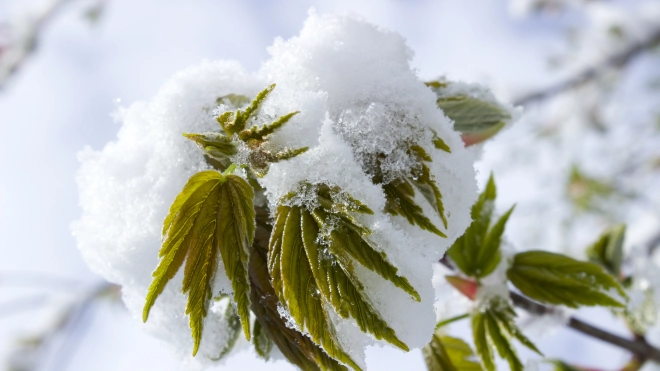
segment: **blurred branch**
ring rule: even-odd
[[[660,363],[660,350],[652,346],[642,337],[636,336],[634,340],[624,338],[601,329],[580,320],[574,317],[570,317],[567,326],[586,335],[619,347],[625,349],[635,355],[641,360],[652,360]],[[528,312],[539,316],[556,314],[559,310],[554,307],[543,305],[515,292],[511,291],[508,293],[514,305]],[[439,262],[453,271],[457,270],[445,255]]]
[[[612,67],[619,68],[623,67],[636,57],[646,51],[660,44],[660,29],[657,29],[651,36],[644,41],[633,44],[623,51],[608,58],[598,65],[586,69],[579,73],[575,76],[567,80],[538,91],[530,93],[514,100],[514,105],[526,105],[551,98],[559,94],[577,87],[583,84],[593,80]]]
[[[71,358],[81,341],[87,327],[84,321],[91,314],[93,309],[92,305],[96,300],[117,294],[120,292],[120,286],[106,282],[103,282],[99,284],[79,301],[77,305],[73,306],[70,312],[66,314],[66,321],[61,328],[65,330],[65,337],[54,357],[52,361],[53,369],[60,370],[66,369],[66,365]]]
[[[57,314],[45,328],[37,330],[36,334],[24,338],[18,339],[16,348],[8,354],[9,369],[34,370],[39,369],[39,365],[44,362],[43,358],[49,354],[54,354],[49,363],[49,368],[58,370],[65,369],[67,363],[75,352],[82,338],[87,327],[88,321],[95,307],[93,304],[97,301],[104,298],[117,298],[120,287],[114,284],[103,282],[96,285],[71,302],[53,306],[49,309]],[[60,345],[53,352],[49,352],[57,343]]]
[[[9,21],[4,21],[0,26],[0,32],[5,33],[5,40],[0,39],[0,90],[5,86],[10,77],[16,74],[34,52],[36,49],[40,38],[46,25],[55,15],[69,0],[54,0],[32,19],[29,20],[30,24],[21,26],[26,28],[18,34],[16,25],[11,25]]]
[[[570,317],[567,326],[586,335],[627,350],[638,357],[642,360],[652,360],[660,363],[660,350],[652,346],[642,337],[637,336],[634,340],[624,338],[606,331],[582,321],[574,317]],[[530,313],[537,315],[547,315],[556,313],[557,309],[533,301],[524,296],[514,292],[510,292],[510,297],[515,306],[525,310]]]

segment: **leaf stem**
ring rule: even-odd
[[[610,68],[623,68],[633,59],[644,52],[660,44],[660,29],[657,29],[645,40],[631,45],[620,53],[612,55],[604,60],[599,64],[586,69],[567,80],[540,90],[525,95],[515,100],[513,105],[525,105],[551,98],[564,92],[570,90],[590,81],[595,79]]]
[[[438,322],[435,328],[436,330],[451,323],[456,322],[467,318],[471,315],[469,313],[465,313],[465,314],[457,316]]]

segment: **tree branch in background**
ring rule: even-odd
[[[54,16],[69,0],[52,0],[50,3],[45,5],[40,9],[33,11],[32,14],[25,14],[23,20],[5,20],[0,26],[0,90],[5,86],[10,77],[17,73],[36,49],[40,38],[46,25]]]
[[[636,336],[634,340],[624,338],[606,331],[584,322],[574,317],[570,317],[567,326],[583,334],[621,348],[625,349],[635,355],[641,360],[652,360],[660,363],[660,350],[652,346],[642,337]],[[536,302],[516,292],[510,291],[509,294],[512,301],[515,306],[528,312],[539,316],[556,314],[559,310],[554,307],[544,305]],[[454,272],[456,269],[447,258],[446,254],[439,262]]]
[[[644,41],[633,44],[621,52],[606,59],[600,64],[587,69],[579,73],[575,76],[567,80],[538,91],[530,93],[514,100],[514,105],[526,105],[551,98],[559,94],[577,87],[598,77],[610,68],[621,68],[628,64],[629,62],[642,53],[660,44],[660,29],[657,29],[649,38]]]
[[[660,363],[660,350],[652,346],[642,337],[638,337],[633,340],[624,338],[606,331],[582,321],[571,316],[566,326],[586,335],[627,350],[633,354],[637,355],[641,360],[652,360]],[[514,305],[530,313],[537,315],[549,315],[557,312],[556,308],[550,307],[533,301],[515,292],[510,292],[510,297]]]

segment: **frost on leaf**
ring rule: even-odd
[[[191,134],[185,133],[184,136],[196,142],[202,151],[210,158],[220,164],[220,169],[223,170],[238,159],[241,165],[245,165],[250,173],[262,178],[267,172],[270,164],[289,159],[308,151],[307,147],[291,149],[285,149],[274,153],[267,147],[268,137],[280,128],[299,112],[291,112],[268,124],[249,126],[260,106],[267,98],[271,91],[276,87],[274,83],[259,93],[245,108],[234,111],[227,111],[219,115],[216,119],[225,133],[213,133]],[[231,95],[233,99],[226,98],[233,106],[243,103],[247,98],[235,95]],[[241,144],[247,148],[247,153],[242,156],[238,151]]]
[[[399,215],[405,217],[411,225],[416,225],[423,229],[442,237],[447,237],[444,233],[437,228],[423,212],[422,207],[417,204],[414,199],[415,193],[415,188],[417,188],[441,219],[445,228],[447,228],[447,220],[444,214],[444,207],[440,190],[435,182],[428,166],[425,162],[432,162],[432,159],[420,145],[413,145],[409,147],[409,155],[415,158],[418,165],[412,171],[412,176],[396,179],[381,186],[386,194],[387,202],[384,210],[393,215]],[[372,181],[377,184],[382,182],[382,175],[380,169]],[[444,146],[448,151],[448,148],[441,139],[437,138]]]
[[[250,269],[252,309],[258,323],[265,336],[269,337],[287,359],[304,371],[343,371],[348,370],[328,353],[315,344],[311,339],[288,325],[287,319],[283,318],[279,310],[280,302],[273,289],[268,271],[267,248],[260,240],[260,236],[266,238],[271,232],[272,227],[267,221],[269,215],[262,210],[257,216],[257,236],[250,255]],[[259,353],[262,348],[260,337],[255,331],[255,345]],[[349,364],[350,359],[346,355],[344,363]]]
[[[250,301],[249,296],[250,288],[247,269],[249,248],[254,238],[255,228],[255,217],[253,205],[254,191],[246,181],[235,175],[210,170],[198,173],[192,176],[174,201],[164,222],[163,235],[165,239],[159,254],[161,261],[152,275],[154,279],[149,289],[143,311],[143,321],[147,320],[151,308],[167,283],[185,263],[182,292],[188,295],[186,310],[194,342],[193,356],[197,352],[202,336],[203,319],[206,315],[212,296],[211,284],[216,272],[219,256],[221,256],[228,276],[232,282],[234,298],[246,337],[250,339],[249,310]]]
[[[372,214],[372,210],[346,194],[349,202],[342,204],[334,201],[337,194],[341,193],[340,189],[322,184],[313,186],[317,192],[314,206],[286,204],[295,194],[283,199],[276,213],[275,223],[269,246],[269,268],[275,291],[301,330],[306,331],[315,342],[323,347],[329,355],[355,368],[359,368],[340,347],[328,312],[329,306],[343,318],[354,318],[363,332],[368,332],[378,339],[383,339],[406,351],[409,347],[397,337],[394,331],[381,316],[365,294],[363,286],[353,267],[356,262],[375,272],[409,294],[419,302],[419,295],[406,278],[397,275],[397,269],[389,263],[385,254],[376,250],[368,238],[371,231],[354,219],[350,212]]]

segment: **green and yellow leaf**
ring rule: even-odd
[[[192,176],[174,201],[164,222],[163,234],[165,239],[159,254],[161,261],[153,274],[154,278],[148,292],[143,312],[143,321],[147,320],[150,310],[168,282],[185,263],[182,287],[182,292],[188,295],[186,314],[188,315],[194,343],[193,356],[197,352],[202,336],[203,320],[207,313],[208,305],[212,297],[212,289],[211,284],[216,273],[219,256],[221,257],[234,291],[234,298],[246,337],[250,339],[249,312],[249,284],[247,267],[249,254],[249,248],[254,238],[255,224],[255,215],[253,205],[254,192],[251,186],[244,180],[238,176],[210,170],[201,172]],[[227,172],[233,171],[232,166]]]
[[[262,327],[259,321],[255,321],[253,327],[253,342],[256,353],[263,359],[267,361],[270,357],[270,353],[272,349],[273,343],[271,339]]]
[[[595,243],[587,249],[587,255],[590,261],[602,265],[611,274],[618,278],[623,260],[623,245],[626,227],[625,225],[617,225],[605,231]]]
[[[454,96],[440,96],[437,101],[438,108],[441,108],[445,115],[454,121],[454,130],[460,132],[464,142],[467,146],[482,142],[492,137],[502,129],[511,118],[511,116],[509,112],[496,104],[469,96],[465,95],[458,95]]]
[[[467,343],[460,339],[444,335],[440,332],[436,331],[431,342],[423,348],[423,352],[427,366],[429,371],[481,371],[483,370],[476,358],[475,354]]]
[[[313,341],[318,344],[332,357],[354,368],[358,367],[339,345],[327,311],[331,308],[343,318],[354,318],[362,331],[371,333],[378,339],[383,339],[403,349],[408,349],[374,307],[365,293],[363,287],[353,268],[356,262],[377,273],[411,295],[416,300],[420,300],[419,295],[404,277],[398,276],[396,268],[389,263],[385,254],[376,250],[370,241],[366,238],[370,231],[355,220],[348,212],[372,213],[365,205],[343,193],[337,188],[324,185],[306,186],[315,188],[318,206],[312,209],[295,205],[278,207],[269,248],[269,271],[272,278],[274,290],[301,330],[308,332]],[[349,202],[341,203],[335,201],[342,197]]]
[[[504,214],[491,227],[491,222],[496,194],[496,187],[492,174],[485,189],[480,195],[477,201],[472,207],[471,214],[473,221],[462,236],[458,238],[448,251],[448,255],[463,273],[473,277],[482,278],[493,272],[501,260],[500,245],[505,226],[514,208],[510,209]]]
[[[268,247],[258,243],[260,238],[256,238],[250,256],[250,270],[252,309],[263,333],[268,336],[290,362],[304,371],[347,371],[346,367],[330,356],[307,336],[292,328],[288,323],[288,319],[283,318],[278,309],[281,305],[271,283],[268,267],[267,257]],[[271,232],[270,226],[266,223],[257,223],[257,235],[268,236]],[[267,219],[269,214],[264,212],[263,216]],[[255,340],[260,337],[255,332]]]
[[[431,162],[432,158],[427,153],[424,148],[418,145],[413,145],[409,147],[409,153],[415,157],[419,163],[419,167],[413,170],[413,176],[409,178],[404,178],[396,179],[382,186],[386,196],[386,202],[385,211],[393,215],[398,215],[406,218],[410,224],[419,226],[422,230],[426,230],[439,236],[445,238],[446,236],[443,232],[438,229],[424,213],[422,207],[415,202],[415,191],[413,186],[418,189],[426,200],[441,219],[445,228],[448,226],[441,194],[440,190],[430,172],[430,169],[425,162]],[[441,139],[436,138],[439,142],[435,142],[437,147],[440,143],[444,144]],[[443,148],[448,151],[449,147]]]
[[[597,306],[624,307],[623,303],[618,299],[612,296],[611,292],[616,292],[625,299],[625,293],[616,279],[605,271],[602,267],[593,263],[579,261],[564,255],[543,251],[527,251],[515,255],[513,262],[507,273],[509,279],[526,296],[543,303],[564,305],[575,308],[582,306]]]
[[[511,338],[515,338],[528,348],[541,355],[541,353],[528,338],[526,338],[514,323],[515,313],[509,305],[499,299],[497,302],[491,303],[487,309],[475,311],[472,317],[472,325],[473,333],[476,349],[481,361],[483,368],[489,371],[495,371],[495,367],[493,349],[497,350],[498,354],[509,363],[511,371],[523,371],[523,366],[511,342]]]

